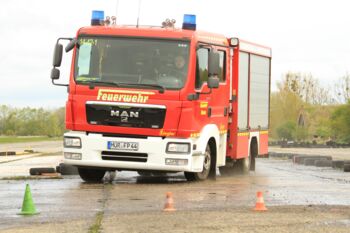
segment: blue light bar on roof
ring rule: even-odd
[[[185,14],[184,17],[183,21],[183,25],[182,28],[185,29],[192,30],[196,30],[196,15],[189,14]]]
[[[97,26],[103,25],[104,15],[104,11],[94,10],[92,12],[91,25],[94,26],[99,25]]]

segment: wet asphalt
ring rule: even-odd
[[[293,164],[290,160],[264,159],[258,159],[256,171],[246,175],[238,175],[231,177],[222,177],[218,174],[217,179],[198,183],[187,182],[181,173],[174,174],[164,177],[160,176],[152,177],[141,177],[135,172],[119,172],[114,180],[100,184],[91,184],[85,183],[77,176],[65,176],[61,179],[23,180],[0,180],[0,229],[6,229],[34,224],[55,223],[74,221],[87,228],[93,223],[98,213],[102,213],[107,218],[116,214],[135,214],[149,212],[162,212],[165,202],[165,192],[173,192],[176,211],[218,211],[222,209],[232,208],[251,209],[255,204],[257,191],[263,191],[266,206],[327,206],[331,205],[350,206],[350,174],[330,168],[319,168]],[[29,183],[35,205],[40,214],[28,217],[17,215],[22,205],[25,187]]]

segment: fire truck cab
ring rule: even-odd
[[[64,134],[64,163],[76,166],[82,179],[89,182],[100,182],[106,171],[125,170],[138,171],[142,176],[154,172],[183,172],[188,180],[204,180],[215,175],[218,167],[221,174],[231,174],[235,171],[244,172],[255,169],[255,157],[267,155],[271,54],[270,48],[251,43],[235,38],[229,38],[222,35],[196,30],[194,15],[186,15],[182,28],[176,28],[168,20],[160,27],[126,26],[111,24],[103,20],[103,16],[92,19],[92,26],[80,28],[75,38],[61,38],[56,42],[51,77],[53,84],[61,76],[58,68],[61,64],[63,47],[61,40],[69,40],[66,51],[73,51],[71,70],[68,87],[68,99],[66,103],[66,127],[69,131]]]

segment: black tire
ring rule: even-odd
[[[104,177],[106,171],[104,170],[98,169],[82,168],[78,168],[78,172],[81,179],[88,183],[98,183],[102,182],[102,178]]]
[[[293,163],[299,164],[303,164],[304,160],[304,159],[312,157],[311,158],[314,156],[304,155],[294,155],[293,158]]]
[[[240,174],[245,174],[249,173],[250,169],[250,156],[247,157],[242,159],[237,160],[235,164],[234,163],[234,168],[233,168],[235,173]]]
[[[344,171],[345,172],[350,172],[350,164],[344,164],[344,169],[343,167]]]
[[[160,172],[152,171],[154,172],[146,171],[137,171],[137,172],[139,176],[148,177],[162,177],[167,176],[168,173],[166,172]]]
[[[305,160],[308,159],[314,159],[315,161],[318,160],[332,160],[332,157],[330,156],[324,156],[308,155],[298,155],[293,157],[294,159],[293,158],[294,163],[299,164],[305,164]]]
[[[323,160],[316,160],[315,162],[315,166],[318,167],[332,167],[332,162],[331,160],[327,160],[321,159]]]
[[[256,141],[257,140],[253,140],[251,143],[250,150],[249,163],[249,167],[245,168],[247,169],[246,173],[249,173],[249,171],[255,171],[255,160],[258,156],[258,145]]]
[[[304,165],[307,166],[313,166],[315,162],[315,160],[316,159],[308,158],[304,160]]]
[[[315,166],[315,162],[319,160],[323,160],[325,159],[315,158],[306,158],[303,160],[303,164],[306,166]]]
[[[143,171],[137,171],[137,173],[141,176],[148,177],[152,176],[152,173],[151,172]]]
[[[61,173],[60,169],[60,165],[58,166],[56,166],[56,171],[57,173]]]
[[[341,160],[337,160],[332,162],[332,166],[333,168],[337,168],[342,169],[344,166],[344,161]]]
[[[221,176],[231,176],[235,174],[235,171],[232,165],[230,166],[225,166],[219,167],[219,169]]]
[[[254,171],[255,169],[255,157],[256,157],[258,152],[257,149],[257,144],[253,142],[251,146],[250,153],[248,157],[241,159],[237,160],[233,167],[234,173],[241,174],[248,174],[250,170]]]
[[[195,177],[193,172],[184,172],[185,177],[187,180],[188,181],[196,181]]]
[[[30,168],[29,172],[31,176],[32,175],[41,175],[43,173],[54,173],[56,172],[55,169],[50,167],[51,168],[46,167],[48,168]]]
[[[209,175],[211,166],[212,166],[212,161],[211,161],[213,157],[212,155],[212,151],[209,144],[207,144],[206,148],[204,161],[203,164],[203,168],[202,172],[194,172],[196,173],[189,172],[185,172],[185,176],[188,181],[202,181],[207,179]]]
[[[67,164],[61,163],[60,166],[60,171],[61,175],[77,175],[79,174],[78,171],[77,167]]]
[[[11,156],[16,155],[16,152],[14,151],[6,151],[4,152],[0,152],[0,156]]]

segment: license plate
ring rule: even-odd
[[[138,151],[139,147],[139,143],[137,142],[130,142],[112,141],[108,141],[107,148],[113,150],[125,150],[134,151]]]

